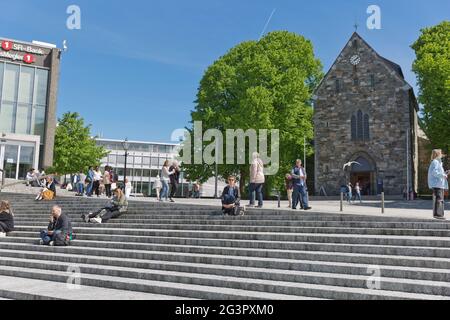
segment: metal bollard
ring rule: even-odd
[[[340,201],[340,212],[343,212],[343,205],[344,197],[344,193],[341,192]]]
[[[385,194],[383,191],[381,194],[382,210],[382,214],[386,213],[385,212]]]
[[[278,202],[278,208],[281,208],[281,193],[279,190],[277,194]]]

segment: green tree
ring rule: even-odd
[[[412,46],[416,54],[416,59],[413,65],[413,70],[417,76],[418,84],[420,88],[419,97],[419,102],[423,105],[421,125],[431,142],[434,148],[440,148],[448,150],[450,145],[450,127],[449,123],[450,119],[450,21],[445,21],[433,27],[423,29],[419,38]]]
[[[56,131],[54,153],[54,164],[52,169],[59,174],[73,174],[80,170],[84,170],[91,166],[100,164],[100,160],[108,154],[104,148],[96,145],[95,138],[92,138],[90,133],[91,125],[85,126],[84,119],[77,113],[73,113],[67,112],[58,121],[58,125]]]
[[[197,96],[196,107],[192,114],[192,121],[202,121],[204,130],[215,128],[221,130],[224,136],[227,129],[241,129],[245,131],[249,129],[280,129],[280,166],[279,175],[268,177],[267,188],[281,187],[286,173],[293,165],[295,159],[303,156],[303,140],[305,136],[309,142],[313,140],[313,131],[311,99],[314,89],[323,76],[321,62],[315,57],[312,42],[299,35],[285,31],[276,31],[268,34],[259,41],[243,42],[232,49],[207,69],[201,81]],[[241,165],[219,165],[219,176],[226,177],[231,174],[240,176],[242,188],[248,182],[249,164]],[[204,181],[214,175],[214,166],[198,165],[184,166],[188,177]],[[313,154],[310,146],[307,151],[308,155]]]

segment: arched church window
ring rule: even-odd
[[[363,114],[361,110],[360,109],[357,113],[357,136],[358,140],[363,140]]]
[[[351,137],[352,141],[369,141],[370,139],[370,119],[368,114],[364,114],[361,110],[359,110],[354,114],[352,115],[351,120]]]
[[[364,117],[364,139],[365,141],[369,141],[370,139],[370,128],[369,119],[369,115],[365,114]]]
[[[340,81],[341,80],[337,79],[335,81],[335,87],[336,93],[340,93],[341,91],[341,86]]]

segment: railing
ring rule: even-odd
[[[1,178],[0,185],[0,192],[1,192],[5,183],[5,177],[4,170],[2,169],[0,169]]]

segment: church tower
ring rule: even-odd
[[[413,89],[405,80],[400,66],[382,57],[373,49],[355,32],[350,39],[316,90],[314,98],[315,153],[315,190],[317,194],[324,191],[329,195],[339,195],[341,185],[346,184],[350,181],[354,185],[359,182],[364,195],[375,195],[383,191],[388,195],[400,195],[407,186],[412,190],[417,191],[418,151],[417,135],[418,129],[418,105]],[[344,164],[353,163],[344,169]]]

